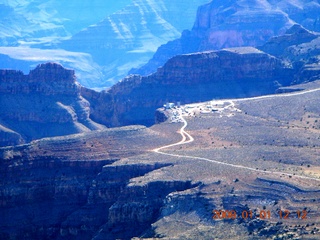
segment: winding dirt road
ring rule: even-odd
[[[251,171],[267,174],[285,176],[293,177],[303,179],[318,181],[320,182],[320,179],[318,178],[311,177],[299,175],[294,175],[289,173],[276,171],[262,170],[241,165],[222,162],[207,158],[199,157],[195,156],[183,155],[168,153],[161,150],[170,148],[175,146],[187,144],[193,142],[194,138],[187,132],[185,130],[188,124],[183,116],[181,108],[178,111],[180,120],[184,123],[179,132],[182,137],[181,141],[173,144],[163,146],[159,148],[154,149],[153,152],[164,155],[176,157],[181,158],[186,158],[193,159],[210,162],[215,164],[224,165],[230,167],[248,170]],[[320,91],[320,88],[315,89],[299,92],[298,93],[280,94],[272,95],[255,97],[251,98],[235,99],[229,100],[231,99],[222,100],[225,102],[230,102],[230,105],[234,107],[235,106],[234,102],[241,101],[245,101],[270,98],[276,97],[291,96],[300,95],[308,93]]]

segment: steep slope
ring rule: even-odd
[[[130,71],[130,73],[136,73],[146,75],[156,71],[157,68],[161,66],[170,58],[178,54],[182,54],[207,50],[220,49],[226,47],[253,46],[258,46],[263,44],[271,37],[282,34],[291,26],[296,22],[306,27],[311,30],[320,30],[319,21],[319,15],[315,13],[320,11],[320,4],[316,1],[307,0],[301,1],[292,1],[288,0],[282,1],[253,1],[231,0],[229,1],[215,1],[199,7],[195,23],[191,31],[185,31],[179,39],[167,43],[159,48],[151,60],[146,65],[141,68]]]
[[[179,37],[182,30],[191,27],[196,15],[196,10],[198,6],[209,1],[207,0],[177,1],[164,0],[166,1],[134,0],[132,3],[121,10],[109,16],[100,22],[85,29],[77,34],[73,35],[71,39],[62,43],[61,47],[73,51],[77,51],[90,53],[96,62],[103,66],[104,76],[105,80],[102,80],[100,87],[105,86],[109,86],[123,78],[132,67],[138,67],[147,62],[160,45]],[[184,17],[183,22],[180,16]]]
[[[107,91],[98,94],[84,91],[83,93],[91,103],[91,117],[96,121],[109,126],[113,126],[139,123],[149,125],[154,123],[153,114],[155,109],[168,102],[177,102],[188,103],[209,100],[215,98],[227,98],[251,96],[274,93],[276,91],[290,91],[285,89],[277,90],[279,88],[299,83],[312,81],[320,79],[320,48],[319,33],[310,31],[299,25],[295,24],[282,35],[271,38],[267,43],[258,48],[266,53],[250,47],[231,48],[218,51],[180,55],[172,58],[161,68],[155,73],[145,77],[134,75],[127,77]]]
[[[74,71],[65,69],[61,65],[50,63],[40,65],[35,69],[30,71],[29,75],[25,75],[21,72],[10,70],[1,70],[0,79],[0,103],[1,145],[15,144],[43,137],[63,135],[82,132],[104,128],[100,125],[95,123],[89,118],[90,110],[90,103],[80,95],[80,86],[75,80]],[[14,139],[9,135],[15,135]]]
[[[295,25],[291,28],[283,35],[271,38],[268,42],[259,48],[260,49],[271,54],[283,59],[289,64],[293,66],[297,74],[293,80],[294,84],[312,81],[316,80],[320,78],[320,33],[316,32],[311,32],[307,30],[299,25]]]
[[[79,82],[84,86],[90,86],[99,85],[100,79],[104,77],[101,72],[101,67],[96,63],[92,59],[91,55],[79,52],[72,52],[60,49],[45,49],[30,47],[20,46],[15,47],[0,47],[0,69],[9,69],[20,70],[27,74],[30,70],[34,69],[37,65],[42,64],[48,62],[55,62],[60,64],[68,68],[75,70],[75,74]]]
[[[48,138],[34,141],[30,144],[13,147],[0,148],[0,172],[2,177],[0,181],[0,212],[1,216],[0,225],[0,235],[1,239],[17,238],[22,239],[28,238],[41,239],[47,238],[54,239],[73,239],[72,226],[77,226],[81,222],[90,228],[80,230],[83,239],[91,239],[94,231],[98,231],[100,226],[107,222],[108,209],[117,199],[118,194],[123,190],[130,179],[164,167],[170,165],[167,163],[135,164],[124,167],[108,166],[119,159],[144,153],[160,144],[168,144],[178,138],[162,135],[157,132],[141,126],[133,127],[115,128],[63,137]],[[102,184],[100,189],[92,187],[95,180],[98,185]],[[97,198],[96,191],[106,191]],[[15,164],[17,159],[23,160],[23,164]],[[15,226],[22,221],[25,222],[19,228]],[[44,228],[42,233],[39,228],[41,224]],[[10,195],[6,194],[9,189]]]
[[[8,46],[17,44],[16,39],[16,37],[20,36],[24,34],[23,29],[26,29],[27,25],[31,24],[30,23],[24,16],[17,13],[16,13],[12,7],[2,4],[0,4],[0,12],[1,16],[0,21],[0,45],[3,46],[10,45]]]
[[[237,240],[272,239],[320,239],[319,203],[320,198],[319,149],[320,113],[319,88],[310,91],[284,95],[268,96],[251,99],[237,99],[219,100],[182,106],[178,109],[168,110],[174,117],[174,112],[181,110],[187,123],[186,132],[193,136],[194,142],[172,145],[181,141],[182,123],[164,123],[148,128],[139,126],[110,129],[64,137],[42,139],[21,146],[0,148],[0,195],[0,235],[1,239],[49,239],[129,239],[133,238],[166,239],[233,239]],[[208,105],[218,109],[217,111],[201,112]],[[151,149],[167,146],[160,154]],[[217,215],[214,210],[227,213]],[[236,217],[226,212],[236,212]]]
[[[8,0],[0,2],[0,69],[8,69],[22,70],[27,73],[38,65],[47,62],[58,62],[65,66],[76,70],[78,80],[82,85],[94,87],[99,85],[103,77],[100,66],[96,64],[89,54],[69,52],[57,49],[57,43],[69,37],[87,27],[98,22],[102,19],[131,3],[131,0],[120,0],[115,2],[98,0],[71,1],[63,2],[55,0],[33,0],[29,1],[19,0]]]
[[[39,1],[9,1],[2,6],[7,13],[0,17],[0,28],[2,25],[2,45],[7,47],[11,45],[11,49],[0,49],[0,54],[7,60],[1,61],[0,68],[8,68],[14,65],[16,70],[20,70],[19,65],[23,61],[27,72],[43,61],[34,54],[32,49],[24,48],[24,57],[12,54],[21,50],[15,46],[31,46],[37,50],[50,48],[59,52],[62,48],[72,53],[64,55],[64,59],[49,59],[53,55],[45,50],[41,53],[47,61],[53,61],[58,62],[70,68],[77,69],[78,81],[84,86],[94,88],[102,88],[109,87],[114,83],[125,77],[131,68],[141,66],[149,60],[160,45],[179,37],[182,30],[191,27],[195,19],[197,6],[206,3],[210,0],[175,1],[125,0],[114,2],[97,0],[93,1],[84,1],[80,3],[76,1],[69,1],[65,3],[53,0]],[[75,62],[74,53],[79,51],[78,55],[87,55],[86,61],[91,68],[83,66],[83,59]],[[182,22],[180,16],[185,16]],[[52,53],[56,55],[60,53]]]
[[[133,124],[141,124],[152,125],[154,122],[154,114],[155,110],[167,102],[175,102],[180,101],[184,103],[196,102],[209,100],[215,98],[225,98],[251,96],[273,93],[281,85],[287,86],[291,82],[293,77],[291,68],[287,68],[280,60],[256,49],[251,47],[247,48],[237,48],[208,52],[177,56],[169,60],[166,64],[155,73],[146,77],[135,75],[125,78],[106,92],[98,93],[83,91],[83,96],[91,102],[91,118],[95,121],[102,123],[108,126],[113,126]]]
[[[295,46],[292,46],[287,49],[287,55],[291,56],[292,57],[293,56],[299,59],[296,63],[301,66],[302,65],[303,66],[299,69],[299,73],[295,79],[295,83],[300,83],[312,81],[319,79],[320,75],[320,37],[317,38],[307,43],[303,43],[299,45]]]
[[[296,24],[286,31],[285,34],[278,36],[273,37],[269,39],[267,43],[260,47],[258,48],[272,55],[277,56],[279,57],[283,55],[287,48],[294,45],[298,45],[304,43],[309,42],[315,39],[315,38],[319,37],[319,34],[309,31],[301,26],[301,25]]]
[[[120,9],[132,1],[130,0],[120,0],[115,3],[108,1],[95,0],[74,1],[63,2],[55,0],[33,0],[29,1],[17,0],[7,0],[1,2],[0,7],[0,42],[1,46],[9,46],[19,44],[22,42],[26,44],[34,44],[45,43],[49,45],[54,44],[53,40],[68,36],[75,33],[88,26],[95,23],[104,17]]]
[[[146,77],[135,75],[127,77],[107,91],[98,92],[80,86],[76,93],[90,102],[90,106],[86,103],[86,114],[94,121],[110,127],[137,124],[151,125],[155,123],[154,114],[156,109],[168,102],[178,102],[186,103],[204,101],[219,98],[243,97],[274,93],[280,87],[284,87],[294,83],[317,80],[320,76],[319,63],[318,33],[308,31],[299,25],[295,25],[283,35],[273,38],[261,48],[278,56],[278,58],[251,47],[233,48],[223,50],[176,56],[168,61],[163,68],[158,69],[156,73]],[[2,116],[7,116],[11,111],[18,115],[24,112],[23,108],[30,109],[27,105],[29,95],[24,97],[26,101],[17,102],[19,98],[9,94],[11,88],[18,93],[22,90],[17,87],[21,85],[28,88],[34,83],[26,82],[21,83],[22,73],[16,73],[13,78],[17,78],[17,82],[3,84],[3,91],[7,93],[9,97],[5,97],[4,108],[10,110]],[[2,133],[2,140],[3,144],[21,143],[26,137],[21,137],[19,128],[15,129],[3,122]],[[30,131],[30,136],[37,138],[50,135]],[[58,92],[53,98],[58,103],[61,97]],[[23,127],[17,122],[27,120],[24,118],[16,118],[16,124]],[[10,109],[12,103],[16,103],[16,108]],[[10,74],[10,71],[3,71],[4,76]],[[51,85],[53,93],[56,85]],[[67,134],[71,132],[63,132],[55,134]],[[53,104],[45,102],[49,107]],[[284,89],[278,91],[288,91]],[[57,91],[61,88],[58,86]],[[52,112],[55,112],[53,107]]]

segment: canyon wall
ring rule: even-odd
[[[247,1],[232,0],[228,1],[213,1],[199,7],[194,25],[191,30],[185,30],[180,38],[169,42],[159,47],[157,51],[147,64],[137,69],[133,69],[129,72],[133,74],[147,75],[156,71],[158,67],[163,66],[167,60],[176,55],[196,52],[210,50],[215,50],[232,47],[251,46],[255,47],[263,45],[272,37],[284,34],[286,30],[296,23],[299,24],[312,31],[320,31],[319,16],[316,12],[320,10],[320,5],[311,0],[301,1],[294,4],[288,0],[278,2],[276,1]]]
[[[128,76],[107,91],[93,94],[89,92],[83,94],[85,98],[92,102],[96,102],[90,106],[94,108],[91,114],[91,118],[100,123],[110,126],[137,124],[152,125],[155,121],[155,109],[161,107],[167,102],[176,102],[180,101],[182,104],[194,102],[207,101],[216,98],[233,98],[254,96],[273,93],[280,86],[284,85],[289,85],[292,79],[292,69],[285,67],[283,63],[278,59],[249,46],[248,48],[238,48],[176,56],[171,59],[161,68],[155,73],[146,77],[135,75]],[[106,104],[103,100],[109,98],[111,105]]]
[[[112,166],[110,160],[64,161],[53,159],[40,158],[18,164],[10,167],[10,161],[2,162],[0,169],[1,174],[0,205],[0,235],[1,239],[77,239],[80,235],[82,239],[91,239],[97,234],[108,239],[120,238],[125,239],[139,235],[153,223],[158,217],[166,195],[172,192],[185,190],[193,186],[188,182],[184,181],[152,182],[145,186],[127,187],[128,181],[132,178],[142,176],[147,173],[166,166],[166,164],[147,164],[119,166]]]
[[[119,158],[136,155],[152,145],[157,146],[159,137],[151,135],[149,130],[139,128],[131,130],[125,128],[102,132],[102,136],[96,134],[94,138],[87,134],[75,139],[67,138],[62,141],[58,138],[42,140],[20,146],[0,149],[0,172],[1,176],[0,185],[0,239],[91,239],[95,237],[99,239],[128,239],[139,235],[151,227],[151,223],[155,222],[160,215],[160,209],[165,203],[165,198],[169,193],[182,191],[194,187],[190,180],[150,180],[146,185],[132,184],[133,179],[172,165],[167,162],[149,162],[116,164]],[[133,145],[126,144],[122,147],[106,143],[112,140],[117,145],[131,139],[132,134],[136,143],[146,143]],[[101,148],[96,141],[106,141]],[[98,153],[101,159],[95,161]],[[116,152],[115,156],[111,157],[114,150]],[[82,145],[84,140],[88,145]],[[147,137],[148,141],[143,140]]]
[[[181,102],[182,104],[222,98],[234,98],[255,96],[274,93],[279,87],[284,87],[296,83],[302,83],[319,79],[320,33],[312,32],[299,25],[295,25],[282,35],[272,38],[264,45],[258,49],[251,47],[230,48],[216,51],[208,51],[190,54],[178,55],[168,60],[164,66],[160,68],[154,73],[147,76],[135,75],[129,75],[109,89],[100,92],[80,86],[76,81],[73,71],[65,69],[60,65],[51,63],[40,65],[27,76],[18,71],[8,70],[1,70],[0,81],[0,101],[2,106],[0,110],[0,137],[2,146],[18,144],[43,137],[56,136],[95,130],[104,128],[100,124],[110,127],[138,124],[149,126],[155,124],[155,110],[168,102]]]
[[[76,81],[73,70],[64,69],[61,65],[53,63],[49,63],[39,65],[39,66],[26,75],[19,71],[9,70],[0,70],[0,101],[1,105],[0,109],[1,141],[0,146],[10,143],[20,143],[43,137],[56,136],[82,132],[99,129],[104,127],[95,123],[89,118],[90,110],[90,103],[81,96],[81,87]],[[15,135],[15,140],[10,141],[10,135]]]

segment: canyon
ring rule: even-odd
[[[2,70],[0,79],[1,103],[1,146],[24,143],[39,138],[64,135],[112,127],[139,124],[150,126],[156,122],[155,114],[156,110],[168,102],[179,102],[184,104],[215,99],[248,97],[275,93],[278,89],[295,84],[313,81],[320,78],[319,58],[319,33],[309,31],[299,25],[295,25],[284,34],[273,38],[258,49],[251,47],[228,48],[220,50],[180,55],[173,57],[155,73],[148,76],[130,75],[125,78],[107,90],[98,92],[82,86],[78,83],[74,71],[66,69],[59,64],[49,63],[40,65],[27,75],[15,70]]]
[[[263,45],[272,37],[282,35],[296,23],[312,31],[320,32],[319,17],[316,12],[320,10],[320,4],[316,1],[296,1],[287,0],[279,2],[271,1],[213,1],[199,7],[197,13],[197,17],[191,30],[185,30],[180,38],[169,42],[159,47],[157,51],[149,62],[140,68],[132,70],[128,73],[144,75],[148,75],[154,72],[173,56],[183,54],[212,50],[218,50],[224,48],[248,46],[257,47]]]
[[[177,55],[224,48],[248,46],[257,47],[264,45],[271,37],[282,35],[294,24],[298,24],[311,31],[320,31],[319,18],[318,13],[320,9],[318,2],[313,0],[303,0],[295,1],[287,0],[279,2],[269,1],[232,1],[224,2],[218,1],[196,0],[185,2],[162,1],[161,3],[153,1],[137,0],[132,1],[122,0],[113,5],[94,0],[88,8],[88,2],[84,2],[76,8],[74,0],[63,6],[55,1],[45,1],[41,7],[37,6],[34,1],[27,3],[23,1],[10,1],[2,6],[4,12],[8,13],[0,25],[3,35],[0,50],[0,68],[11,68],[17,70],[22,70],[25,74],[39,64],[48,61],[55,61],[69,68],[75,69],[78,81],[85,87],[103,90],[112,86],[128,74],[139,74],[143,76],[156,72],[158,67],[162,67],[170,58]],[[32,16],[36,16],[37,21],[29,23]],[[81,14],[75,14],[71,9],[78,9]],[[183,21],[179,20],[183,15]],[[9,22],[11,27],[7,27]]]
[[[280,86],[288,86],[292,77],[292,69],[286,68],[280,60],[264,53],[254,48],[243,48],[225,49],[225,50],[177,56],[171,59],[161,68],[156,73],[146,77],[142,77],[138,75],[129,76],[118,83],[106,92],[100,92],[99,95],[109,95],[112,100],[112,107],[106,107],[102,103],[100,109],[93,109],[91,116],[97,122],[110,126],[119,126],[133,124],[143,124],[149,126],[154,123],[154,115],[155,109],[161,107],[167,102],[180,102],[184,104],[193,102],[210,100],[214,98],[223,98],[253,96],[273,93]],[[105,109],[102,115],[105,119],[98,117],[103,110],[101,108]],[[84,94],[90,103],[90,96]]]
[[[268,239],[272,237],[297,238],[319,238],[320,226],[318,215],[319,187],[319,113],[319,80],[304,86],[305,92],[248,99],[212,100],[213,107],[234,102],[234,107],[229,107],[219,112],[199,113],[185,117],[188,124],[186,130],[195,139],[192,143],[174,146],[162,150],[163,154],[155,153],[153,149],[179,142],[182,138],[178,133],[183,124],[168,121],[149,127],[135,126],[107,129],[60,137],[40,139],[27,144],[0,148],[0,171],[2,177],[0,181],[0,212],[2,217],[0,221],[0,235],[2,239],[28,239],[32,238],[53,239],[140,239],[148,238],[161,239],[196,239],[217,237],[221,239]],[[212,210],[235,210],[240,218],[214,220]],[[279,218],[279,210],[291,212],[288,219]],[[296,218],[296,211],[306,211],[307,219]],[[261,219],[260,211],[270,211],[271,218]],[[253,216],[245,219],[240,216],[245,211],[252,212]],[[209,102],[203,102],[204,108]]]
[[[100,8],[92,18],[86,14],[90,9],[82,9],[82,21],[72,29],[72,21],[61,20],[59,16],[67,13],[76,2],[68,2],[65,10],[55,11],[56,1],[46,1],[39,7],[34,0],[28,2],[17,0],[0,6],[0,12],[6,12],[12,28],[6,30],[15,31],[14,20],[20,20],[27,25],[30,6],[35,16],[44,16],[33,23],[41,29],[49,18],[56,17],[48,30],[61,34],[55,39],[37,38],[37,34],[51,35],[33,26],[34,34],[23,32],[12,39],[0,35],[2,44],[23,42],[22,46],[0,47],[0,64],[8,64],[14,69],[19,65],[24,70],[0,69],[0,239],[134,239],[246,239],[320,239],[319,201],[320,197],[320,107],[319,103],[320,81],[320,64],[319,1],[303,0],[265,1],[213,1],[199,7],[194,27],[184,31],[192,21],[195,7],[208,1],[190,1],[186,4],[170,1],[159,2],[142,0],[120,1],[109,11],[118,11],[89,27],[83,25],[97,21],[106,10]],[[159,45],[166,41],[143,68],[138,67],[149,58]],[[111,87],[100,92],[89,87]],[[51,59],[51,61],[39,64],[38,59]],[[72,36],[66,41],[60,42],[62,36]],[[93,6],[101,5],[102,1],[92,1]],[[131,75],[121,78],[132,67]],[[70,14],[70,19],[75,19],[77,11]],[[180,25],[181,16],[189,19]],[[237,213],[235,219],[228,212]],[[215,215],[218,210],[227,213]],[[0,28],[4,28],[0,18]],[[58,46],[67,49],[54,49]]]
[[[1,109],[6,117],[1,119],[1,139],[10,138],[10,142],[3,140],[2,145],[16,145],[0,147],[0,171],[2,177],[0,183],[0,238],[5,239],[136,239],[142,238],[167,239],[193,239],[217,237],[223,239],[269,239],[274,236],[288,238],[320,237],[320,225],[318,216],[319,186],[319,79],[316,74],[307,79],[308,83],[290,86],[291,81],[302,74],[301,69],[311,62],[302,62],[297,69],[284,61],[287,51],[276,57],[251,47],[243,47],[176,56],[156,73],[146,77],[135,75],[124,79],[107,91],[98,92],[78,85],[73,71],[54,63],[41,64],[27,75],[13,70],[2,70],[0,80],[1,98]],[[183,99],[182,104],[204,101],[201,106],[189,106],[195,113],[185,117],[188,124],[186,131],[195,139],[192,143],[166,148],[161,155],[153,150],[180,142],[181,123],[169,123],[173,115],[172,110],[159,109],[155,117],[155,109],[170,99],[177,101]],[[252,212],[253,218],[214,220],[212,210],[235,210],[239,217],[245,211]],[[148,127],[136,125],[112,128],[107,128],[97,123],[102,121],[113,126],[129,123],[126,111],[134,113],[128,116],[135,121],[152,125]],[[211,102],[217,108],[222,107],[222,111],[201,112]],[[279,219],[279,210],[291,212],[288,219]],[[261,211],[269,211],[271,218],[260,219]],[[295,218],[297,211],[305,211],[306,219]],[[49,131],[48,124],[52,124],[55,130],[63,126],[64,132]],[[259,96],[265,93],[271,94],[277,91],[291,94]],[[299,28],[286,38],[293,38],[296,32],[307,33]],[[21,104],[28,111],[27,115],[17,106]],[[234,96],[240,97],[232,100],[224,100]],[[15,121],[20,128],[13,128]],[[304,58],[296,54],[298,61]],[[10,133],[18,139],[12,140]],[[311,42],[318,38],[314,35]],[[153,124],[157,115],[157,124]]]
[[[222,98],[237,98],[255,96],[274,93],[281,87],[314,81],[320,78],[320,56],[319,33],[309,31],[300,25],[294,25],[282,35],[272,38],[258,49],[251,47],[228,48],[220,50],[178,55],[173,57],[154,73],[147,76],[135,75],[130,75],[106,91],[102,91],[93,98],[92,94],[84,95],[90,102],[94,99],[95,103],[92,107],[92,119],[107,126],[118,126],[132,124],[143,124],[149,126],[154,123],[154,111],[168,102],[180,102],[184,104]],[[105,103],[97,104],[98,99],[107,99],[112,99],[113,107],[107,107]],[[102,107],[95,107],[101,105]]]
[[[40,138],[77,133],[94,130],[102,129],[105,127],[94,122],[89,118],[90,110],[90,103],[80,95],[81,86],[76,82],[73,70],[64,69],[61,65],[53,63],[41,64],[35,69],[31,71],[28,75],[24,75],[21,71],[9,70],[0,70],[0,101],[1,105],[0,112],[1,138],[1,145],[12,145],[19,144]]]
[[[80,31],[84,28],[99,21],[106,16],[124,7],[131,2],[129,0],[120,0],[115,3],[111,3],[99,0],[89,1],[85,0],[81,2],[75,1],[70,1],[63,4],[57,0],[51,1],[45,0],[40,2],[35,0],[28,1],[18,0],[13,1],[9,0],[5,1],[2,1],[0,5],[1,16],[0,21],[0,46],[16,46],[20,44],[55,44],[59,39],[70,36]]]
[[[0,68],[10,68],[27,73],[36,66],[47,61],[55,61],[65,66],[76,70],[78,81],[86,87],[103,89],[111,86],[125,76],[131,68],[140,66],[148,61],[156,50],[158,46],[179,37],[182,30],[191,28],[196,15],[197,7],[207,2],[207,0],[191,0],[187,2],[167,1],[160,2],[147,0],[122,0],[115,3],[97,0],[80,2],[70,1],[66,4],[62,4],[58,1],[43,1],[39,6],[36,1],[9,1],[0,5],[0,9],[4,13],[0,19]],[[184,21],[180,21],[180,15],[184,15]]]

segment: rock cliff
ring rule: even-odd
[[[176,56],[171,59],[165,64],[163,68],[159,68],[157,72],[147,77],[142,77],[138,75],[133,75],[123,79],[106,92],[97,93],[92,95],[88,92],[83,94],[90,102],[96,102],[90,106],[93,108],[91,118],[98,122],[111,126],[135,124],[141,124],[150,125],[154,124],[154,117],[155,109],[161,107],[167,102],[176,102],[187,103],[211,100],[214,98],[230,98],[251,96],[272,93],[280,86],[289,84],[292,79],[292,69],[286,68],[280,60],[272,56],[253,48],[236,48],[223,50]],[[111,105],[103,103],[104,99],[108,99]]]
[[[59,46],[65,49],[78,52],[85,52],[91,54],[94,61],[98,63],[101,67],[104,77],[100,79],[100,83],[89,87],[109,87],[127,75],[128,71],[134,67],[140,67],[149,60],[160,45],[180,37],[181,31],[191,27],[195,18],[197,7],[207,2],[207,0],[195,0],[182,2],[166,0],[162,1],[146,0],[134,0],[122,9],[102,19],[96,24],[92,25],[73,35],[72,38],[62,42]],[[180,21],[179,16],[184,15],[184,21]]]
[[[80,93],[80,86],[76,81],[73,70],[64,69],[60,64],[49,63],[39,65],[36,69],[32,70],[27,76],[21,72],[12,70],[0,70],[0,103],[1,145],[7,145],[8,143],[20,143],[43,137],[55,136],[82,132],[104,128],[100,125],[95,123],[89,118],[90,110],[90,103],[82,97]],[[14,134],[14,138],[8,137]]]
[[[320,33],[316,32],[311,32],[299,25],[294,25],[283,35],[271,38],[268,42],[259,48],[261,50],[278,57],[284,60],[288,65],[292,65],[296,73],[294,78],[292,82],[296,84],[306,82],[317,80],[320,78]]]
[[[192,182],[185,180],[161,180],[153,181],[143,186],[129,184],[133,179],[172,165],[166,161],[161,162],[157,160],[143,163],[133,163],[115,164],[120,158],[124,159],[144,153],[149,153],[148,149],[152,149],[162,144],[170,144],[173,140],[154,131],[141,126],[115,128],[63,137],[58,137],[36,140],[31,143],[13,147],[0,148],[0,172],[1,176],[0,185],[0,239],[75,239],[81,237],[81,239],[92,239],[95,235],[108,236],[103,239],[113,239],[118,238],[127,239],[136,236],[148,228],[158,217],[166,195],[172,192],[181,191],[193,187]]]
[[[300,25],[296,24],[286,31],[285,34],[273,37],[269,39],[267,43],[260,47],[260,49],[266,52],[275,56],[279,56],[283,55],[286,49],[287,48],[294,45],[298,45],[304,43],[309,42],[318,37],[318,35],[314,32],[312,32],[304,28]]]
[[[1,15],[0,20],[0,45],[5,46],[14,46],[18,45],[22,42],[28,42],[28,44],[40,44],[44,43],[50,45],[56,44],[57,40],[75,33],[86,27],[99,21],[107,15],[111,14],[129,4],[131,0],[120,0],[116,2],[106,2],[102,0],[85,0],[80,2],[73,0],[63,3],[56,0],[51,1],[47,0],[42,1],[40,5],[37,1],[2,1],[0,5],[0,11]]]
[[[218,51],[211,51],[181,55],[172,58],[161,68],[155,73],[148,76],[132,75],[125,78],[108,90],[99,92],[83,87],[76,83],[73,71],[64,69],[58,64],[47,64],[41,65],[27,75],[18,71],[2,70],[0,87],[2,108],[1,129],[1,145],[16,144],[42,137],[62,135],[102,128],[92,121],[111,127],[135,124],[151,125],[155,123],[155,110],[167,102],[180,102],[185,103],[205,101],[215,98],[229,98],[255,96],[263,94],[274,93],[277,88],[288,86],[293,83],[299,83],[318,79],[320,75],[319,64],[319,34],[305,29],[299,25],[295,25],[283,35],[272,38],[259,49],[249,47],[231,48]]]
[[[222,114],[215,112],[186,117],[188,124],[187,131],[196,139],[192,143],[165,149],[167,155],[154,153],[151,149],[179,142],[182,137],[177,133],[183,124],[164,123],[150,128],[136,126],[108,129],[70,136],[41,139],[20,146],[0,148],[0,239],[130,239],[134,238],[177,239],[248,239],[295,238],[318,239],[320,235],[320,220],[318,216],[319,188],[319,109],[319,89],[312,92],[242,101],[233,101],[236,106],[223,109]],[[213,210],[236,211],[237,219],[214,219]],[[280,219],[278,211],[290,211],[288,219]],[[306,218],[299,217],[296,211],[305,211]],[[262,218],[263,211],[270,213],[270,217]]]
[[[143,186],[128,186],[130,180],[168,166],[168,163],[130,164],[118,166],[110,165],[114,161],[106,160],[96,160],[75,161],[40,158],[28,162],[24,158],[24,162],[14,167],[8,165],[19,162],[18,158],[1,164],[0,170],[2,175],[0,192],[1,196],[0,205],[1,220],[0,225],[0,239],[24,239],[28,238],[39,239],[77,239],[80,235],[82,239],[92,239],[96,234],[99,239],[128,239],[141,234],[155,222],[160,214],[160,209],[164,205],[166,196],[172,192],[182,191],[193,187],[190,181],[153,181]]]
[[[181,38],[177,39],[159,47],[151,60],[144,66],[139,69],[134,69],[129,72],[135,74],[147,75],[156,71],[156,69],[164,64],[167,60],[176,55],[208,50],[214,50],[229,47],[252,46],[256,47],[261,45],[268,41],[271,37],[283,34],[289,28],[295,23],[300,24],[311,30],[319,30],[319,16],[315,12],[320,10],[320,4],[313,1],[300,1],[294,4],[290,0],[280,1],[249,1],[232,0],[228,1],[214,1],[199,7],[196,20],[191,31],[187,30],[183,32]]]

